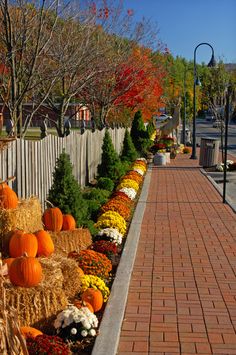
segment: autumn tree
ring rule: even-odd
[[[97,73],[98,61],[101,57],[101,49],[96,41],[97,31],[96,27],[92,24],[92,16],[84,18],[85,14],[78,9],[76,18],[72,18],[70,11],[65,19],[65,15],[63,20],[58,21],[55,32],[52,39],[50,48],[48,52],[49,60],[49,66],[50,70],[57,79],[54,84],[53,89],[47,97],[45,101],[49,108],[54,111],[57,117],[57,122],[54,122],[59,136],[63,137],[65,134],[65,117],[68,107],[71,102],[77,102],[84,103],[80,96],[80,92],[89,84],[93,85],[95,76]],[[47,91],[48,81],[43,81],[39,89],[39,93],[43,94]]]
[[[106,20],[101,28],[99,33],[100,47],[104,47],[102,60],[100,60],[95,82],[87,86],[84,91],[83,96],[84,100],[88,103],[93,116],[98,123],[103,125],[109,121],[112,116],[113,111],[116,106],[123,103],[119,98],[125,95],[131,90],[134,90],[130,97],[136,95],[137,89],[133,87],[139,80],[141,88],[141,83],[140,78],[142,74],[141,70],[142,66],[140,62],[136,62],[132,56],[139,46],[146,44],[148,48],[148,40],[152,40],[156,36],[150,30],[149,24],[144,19],[142,22],[134,24],[130,11],[124,12],[121,7],[110,6],[106,5]]]
[[[46,54],[49,48],[51,38],[53,34],[58,18],[59,5],[57,0],[36,0],[30,2],[26,0],[12,1],[14,0],[0,0],[0,34],[1,62],[7,69],[2,78],[0,91],[1,99],[9,110],[10,116],[14,126],[14,132],[22,136],[22,105],[29,100],[33,101],[31,117],[45,100],[56,78],[49,75],[51,74],[42,72],[46,66],[45,62],[47,58]],[[50,84],[41,101],[34,104],[34,89],[45,79],[45,73],[50,79]]]

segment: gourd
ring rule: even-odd
[[[15,259],[12,263],[9,270],[9,278],[13,285],[24,287],[32,287],[36,286],[41,282],[42,278],[42,268],[40,263],[36,258],[32,257],[30,257],[25,253],[23,256],[15,258]]]
[[[96,312],[100,310],[102,308],[103,304],[103,296],[100,290],[97,290],[93,288],[89,288],[81,295],[82,301],[84,301],[90,303],[94,310],[94,312]]]
[[[34,234],[28,233],[25,232],[20,230],[15,230],[17,231],[13,231],[9,244],[9,253],[12,258],[20,257],[21,256],[26,252],[28,256],[33,257],[35,257],[37,253],[38,249],[38,242],[36,237]]]
[[[44,256],[49,257],[54,251],[54,244],[50,235],[47,231],[43,230],[41,230],[37,232],[36,231],[35,235],[37,239],[38,243],[38,248],[37,255],[40,256]]]
[[[75,220],[73,216],[69,214],[65,214],[64,216],[63,214],[63,221],[62,230],[74,230],[76,228],[76,224]]]

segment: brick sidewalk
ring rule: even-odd
[[[139,354],[153,354],[157,355],[178,354],[186,355],[197,354],[236,354],[236,220],[236,216],[229,206],[222,204],[222,198],[206,178],[200,172],[196,162],[185,155],[179,155],[169,166],[153,168],[147,205],[143,219],[139,245],[134,266],[120,339],[118,355]]]

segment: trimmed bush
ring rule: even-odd
[[[115,150],[109,133],[108,130],[106,130],[103,141],[102,150],[102,155],[101,164],[98,165],[98,177],[106,177],[110,178],[114,182],[118,180],[124,173],[124,168],[122,164],[118,154]]]
[[[130,134],[135,147],[137,152],[142,155],[145,155],[152,144],[152,142],[149,137],[149,135],[145,128],[143,120],[141,111],[137,111],[134,116],[134,118],[132,122],[132,125]]]
[[[83,226],[85,221],[88,217],[88,208],[85,200],[83,199],[80,187],[78,183],[73,175],[72,170],[72,165],[70,161],[69,155],[63,151],[57,160],[55,169],[53,173],[53,183],[49,191],[48,199],[54,206],[59,207],[64,214],[71,214],[75,219],[78,226]]]
[[[97,186],[100,189],[102,189],[112,192],[114,189],[115,184],[114,183],[110,178],[104,177],[102,177],[98,179]]]
[[[123,144],[123,147],[121,155],[121,160],[123,161],[134,162],[138,155],[131,137],[129,132],[126,128]]]

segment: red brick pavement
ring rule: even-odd
[[[229,206],[222,204],[222,198],[206,178],[201,173],[194,160],[190,160],[189,156],[181,155],[165,168],[157,167],[153,168],[147,204],[142,224],[140,239],[131,281],[119,345],[118,355],[139,354],[151,354],[155,355],[180,354],[184,355],[199,354],[236,354],[236,216]]]

